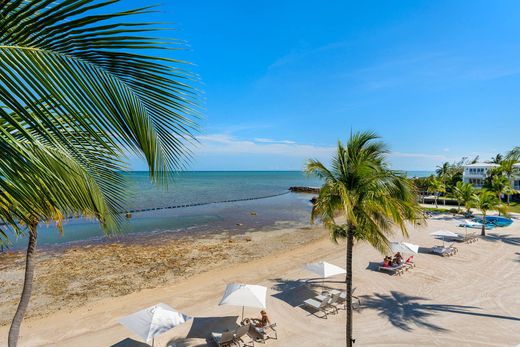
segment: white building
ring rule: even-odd
[[[498,164],[486,163],[475,163],[475,164],[464,165],[463,180],[464,183],[470,183],[476,188],[481,188],[485,182],[485,180],[488,176],[490,170],[499,166]],[[512,187],[516,190],[520,190],[520,174],[512,178]],[[520,163],[513,165],[520,169]]]

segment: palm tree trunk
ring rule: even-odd
[[[34,222],[29,225],[29,238],[26,256],[26,262],[24,283],[20,301],[10,327],[8,338],[8,347],[16,347],[18,341],[20,328],[22,322],[31,296],[34,273],[34,267],[33,258],[36,250],[37,234],[37,228],[38,222]]]
[[[346,263],[346,326],[346,347],[352,347],[354,341],[353,337],[352,310],[352,264],[353,242],[354,229],[350,226],[347,235],[347,240]]]
[[[484,211],[483,214],[482,227],[481,236],[486,236],[486,214]]]

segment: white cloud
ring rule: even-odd
[[[294,157],[317,158],[329,159],[335,151],[335,146],[323,146],[311,144],[302,144],[287,140],[277,140],[266,138],[256,138],[252,140],[239,139],[227,134],[209,134],[205,135],[197,136],[202,145],[197,149],[197,153],[229,154],[227,155],[240,154],[265,154]],[[392,158],[411,158],[435,160],[446,160],[447,156],[437,154],[398,152],[392,152],[388,154]]]
[[[282,156],[297,157],[314,157],[323,158],[330,157],[334,151],[334,147],[324,146],[319,146],[311,144],[300,144],[293,141],[285,140],[276,140],[265,138],[256,138],[253,140],[245,140],[239,139],[227,134],[210,134],[198,136],[198,140],[201,142],[201,146],[197,149],[197,153],[229,154],[227,155],[238,154],[266,154]]]
[[[425,159],[442,160],[446,160],[447,158],[446,156],[437,154],[414,153],[396,152],[390,152],[389,156],[397,158],[412,158]]]
[[[254,142],[261,143],[273,143],[292,144],[296,144],[296,142],[295,141],[287,140],[275,140],[267,138],[256,138],[255,137]]]

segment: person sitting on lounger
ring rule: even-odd
[[[391,266],[392,260],[393,259],[389,256],[385,256],[383,264],[383,267],[387,267]]]
[[[403,261],[403,259],[400,253],[401,252],[397,252],[394,256],[393,263],[394,266],[396,266],[400,265]]]
[[[265,310],[261,310],[261,318],[259,319],[255,319],[255,326],[259,328],[262,328],[270,324],[270,321]]]

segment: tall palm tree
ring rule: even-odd
[[[506,159],[501,162],[499,170],[506,176],[510,183],[511,181],[512,183],[513,177],[520,175],[520,170],[516,164],[518,164],[520,157],[520,156],[518,156],[513,152],[511,152],[506,158]],[[507,203],[509,206],[510,202],[511,194],[507,194]]]
[[[471,205],[475,192],[473,186],[469,183],[464,183],[460,180],[456,185],[453,190],[453,194],[457,201],[459,209],[462,203],[466,209],[466,213],[469,213]]]
[[[406,221],[416,222],[422,218],[421,210],[417,202],[417,195],[412,182],[400,174],[389,169],[386,160],[387,148],[382,142],[376,141],[378,137],[372,132],[361,132],[352,134],[346,146],[339,142],[330,169],[317,160],[310,160],[306,163],[305,172],[325,180],[312,210],[311,219],[313,223],[318,217],[329,230],[332,240],[337,243],[339,238],[346,239],[346,265],[347,269],[346,282],[346,305],[347,309],[346,332],[346,346],[352,346],[352,261],[354,240],[367,241],[381,252],[387,251],[389,243],[388,236],[392,235],[395,226],[399,227],[403,235],[407,236]]]
[[[506,208],[503,206],[495,193],[484,189],[478,194],[475,194],[472,203],[473,206],[481,211],[483,216],[482,219],[482,224],[481,235],[484,236],[486,235],[486,215],[489,210],[496,210],[504,214],[508,213],[507,212]]]
[[[0,115],[0,221],[10,225],[17,235],[28,231],[28,247],[26,257],[26,270],[21,300],[11,326],[8,340],[9,346],[16,346],[21,322],[30,299],[38,223],[55,220],[59,224],[64,216],[85,215],[98,219],[106,233],[118,232],[122,205],[125,196],[124,181],[119,171],[125,170],[128,153],[136,153],[147,161],[152,181],[161,183],[166,182],[171,171],[183,169],[196,128],[197,108],[197,91],[190,86],[195,77],[178,66],[183,62],[167,57],[153,57],[154,50],[168,51],[181,48],[174,40],[149,38],[146,34],[156,29],[153,23],[126,22],[122,18],[147,13],[147,8],[111,13],[101,13],[112,1],[83,0],[37,1],[4,0],[0,4]],[[6,233],[0,233],[0,241],[9,242]]]
[[[427,191],[430,193],[434,193],[435,199],[435,205],[437,209],[438,207],[438,196],[442,193],[446,191],[446,188],[444,183],[440,180],[439,179],[432,176],[428,183],[428,187]]]

